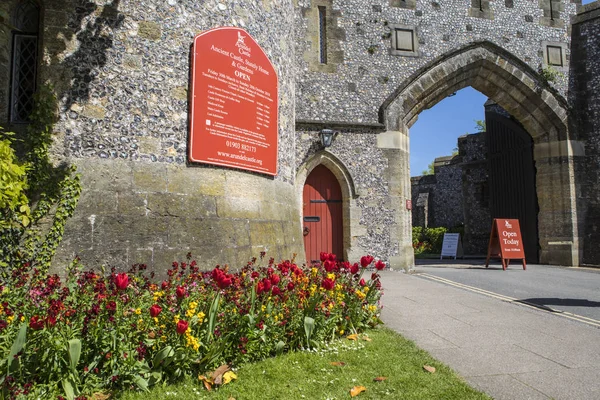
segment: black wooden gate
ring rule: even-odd
[[[538,235],[538,208],[535,178],[535,167],[533,157],[533,140],[526,130],[517,122],[507,117],[494,112],[486,112],[486,129],[488,136],[488,145],[490,168],[489,185],[491,218],[519,219],[527,263],[537,263],[539,254]]]

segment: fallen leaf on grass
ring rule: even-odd
[[[107,394],[98,392],[92,395],[92,400],[106,400],[110,398],[110,394]]]
[[[232,371],[227,371],[227,372],[223,374],[223,385],[224,385],[232,381],[237,379],[237,375]]]
[[[367,336],[363,336],[362,339],[362,340],[370,342],[373,340],[371,338]]]
[[[387,380],[387,377],[379,376],[381,377],[377,377],[373,379],[376,382],[381,382]]]
[[[214,383],[218,385],[222,384],[222,378],[224,373],[230,370],[229,366],[227,364],[223,364],[215,370],[212,374],[212,379]]]
[[[198,378],[201,382],[202,381],[205,387],[208,391],[210,391],[212,390],[212,386],[214,383],[215,382],[211,379],[213,378],[208,378],[203,375],[199,375]]]
[[[333,366],[343,366],[347,363],[339,361],[334,361],[336,362],[331,362],[329,363]]]
[[[431,373],[435,373],[436,370],[435,367],[430,366],[426,365],[425,366],[424,364],[423,369]]]
[[[350,391],[351,397],[354,397],[365,391],[366,391],[366,387],[362,386],[354,386]]]
[[[237,400],[235,398],[231,397],[229,397],[228,400]]]
[[[358,341],[358,335],[356,334],[350,334],[352,335],[348,335],[347,338],[347,339],[356,341],[357,339]]]

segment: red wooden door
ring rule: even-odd
[[[336,178],[330,170],[324,166],[319,165],[308,176],[304,186],[303,195],[303,216],[304,240],[307,262],[318,261],[320,257],[320,252],[327,252],[335,254],[339,260],[343,260],[342,205],[342,196],[340,186]]]

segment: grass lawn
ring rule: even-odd
[[[239,367],[236,372],[239,379],[210,392],[206,391],[199,381],[187,380],[177,385],[155,388],[149,393],[123,393],[120,398],[128,400],[189,399],[199,398],[214,399],[258,400],[277,399],[351,399],[350,390],[356,386],[363,386],[367,389],[356,397],[357,400],[386,398],[393,399],[485,399],[490,400],[488,396],[471,388],[448,367],[434,360],[429,354],[418,348],[412,343],[389,329],[381,328],[367,333],[371,341],[362,340],[354,341],[346,339],[335,342],[328,350],[316,352],[298,352]],[[434,366],[436,371],[431,373],[424,370],[423,365]],[[376,377],[387,377],[384,381],[374,382]],[[344,362],[342,366],[331,365],[332,362]]]

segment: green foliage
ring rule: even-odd
[[[475,128],[477,132],[485,132],[486,130],[486,124],[485,120],[474,120],[475,124]]]
[[[429,164],[428,165],[427,170],[422,171],[421,175],[434,175],[434,165],[435,161],[433,161]]]
[[[445,233],[449,232],[448,228],[442,227],[432,228],[412,227],[412,233],[413,247],[415,251],[415,254],[427,253],[434,254],[440,254],[443,242],[443,237]]]
[[[5,391],[4,398],[15,398],[26,389],[30,398],[53,399],[62,396],[68,399],[104,392],[137,389],[145,391],[152,387],[207,373],[224,364],[237,365],[307,348],[317,352],[337,337],[362,332],[379,324],[381,284],[378,272],[334,260],[333,255],[328,255],[325,263],[299,267],[291,260],[277,264],[271,259],[267,265],[258,265],[254,259],[235,274],[219,267],[203,273],[194,261],[174,264],[167,272],[168,278],[160,284],[153,283],[142,265],[136,265],[127,273],[116,273],[114,268],[109,275],[86,270],[75,260],[64,280],[56,275],[48,275],[26,263],[16,267],[7,278],[0,277],[0,385]]]
[[[562,73],[551,66],[547,66],[543,67],[541,65],[538,69],[538,74],[539,72],[540,78],[545,82],[543,83],[549,84],[555,82],[564,75]]]
[[[0,141],[0,229],[10,229],[13,224],[20,224],[26,227],[29,223],[29,209],[26,191],[28,187],[27,178],[27,164],[19,162],[11,145],[12,141],[12,133],[3,133],[4,139]],[[0,126],[0,134],[3,134],[2,129]]]
[[[0,132],[4,138],[0,143],[0,153],[2,170],[1,185],[11,189],[6,192],[2,190],[6,199],[0,203],[0,275],[6,275],[16,266],[25,262],[45,270],[49,268],[51,260],[62,238],[66,222],[73,213],[78,200],[81,189],[78,176],[74,174],[74,168],[66,165],[55,166],[51,161],[49,155],[53,135],[52,128],[55,121],[56,100],[50,87],[42,87],[35,97],[35,104],[27,134],[17,140],[12,133]],[[19,160],[15,155],[17,144],[22,155]]]

